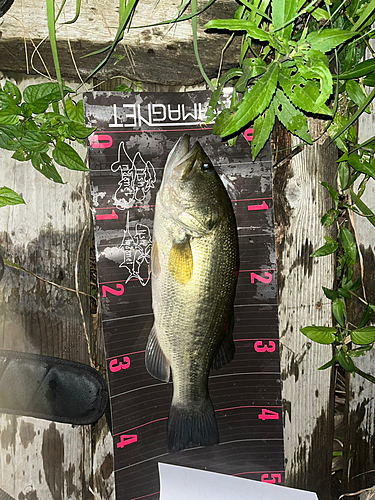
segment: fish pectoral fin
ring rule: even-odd
[[[174,241],[171,248],[169,256],[168,264],[168,268],[172,276],[177,282],[181,284],[185,284],[189,282],[192,276],[193,270],[193,257],[189,237],[186,237],[183,241],[179,242]]]
[[[155,325],[153,325],[149,335],[145,353],[145,364],[146,368],[150,375],[159,380],[165,382],[169,382],[170,378],[170,365],[160,346],[157,338]]]
[[[159,259],[157,242],[154,240],[152,244],[150,270],[154,278],[158,277],[161,271],[161,268]]]
[[[235,347],[233,339],[234,315],[232,315],[227,331],[221,344],[215,354],[212,361],[211,368],[217,370],[223,367],[233,359],[235,352]]]

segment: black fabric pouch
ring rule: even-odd
[[[39,418],[78,425],[92,424],[100,418],[106,409],[108,402],[108,391],[106,383],[99,373],[88,365],[63,359],[14,351],[0,350],[0,412]]]

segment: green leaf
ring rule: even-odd
[[[134,92],[134,90],[132,88],[125,84],[121,84],[117,86],[113,89],[113,91],[124,92]]]
[[[357,329],[351,332],[351,336],[352,342],[359,345],[368,344],[369,344],[375,341],[375,327],[371,326],[367,327],[363,328]]]
[[[306,38],[306,41],[311,44],[311,49],[317,50],[325,53],[330,51],[334,48],[343,43],[347,40],[357,35],[351,31],[336,29],[324,29],[320,31],[314,31],[310,32]]]
[[[20,114],[20,110],[21,109],[16,106],[8,106],[8,107],[1,109],[0,110],[0,124],[6,124],[13,125],[17,123],[18,123],[19,119],[18,114]]]
[[[82,124],[75,122],[70,122],[68,125],[68,129],[72,136],[79,139],[83,139],[87,137],[93,133],[96,129],[97,128],[90,128],[86,127]]]
[[[20,136],[20,132],[16,125],[0,125],[0,148],[12,151],[16,151],[20,146],[18,140]]]
[[[278,36],[280,36],[286,40],[290,40],[294,26],[291,20],[295,18],[298,10],[298,2],[291,0],[272,0],[271,4],[272,10],[272,22],[273,30],[278,32]]]
[[[361,161],[360,157],[356,154],[353,153],[348,156],[348,161],[349,163],[355,170],[370,176],[375,179],[375,168],[372,162],[370,163],[365,160]]]
[[[318,368],[318,370],[324,370],[330,367],[334,364],[337,359],[337,355],[335,354],[331,360],[325,364]]]
[[[356,243],[354,237],[349,230],[344,227],[340,228],[340,241],[345,253],[346,261],[349,266],[353,265],[356,261],[358,253]]]
[[[333,141],[337,141],[335,140],[341,135],[354,123],[363,112],[367,106],[371,103],[375,96],[375,87],[370,93],[363,103],[353,115],[347,120],[345,120],[345,123],[343,127],[339,129],[336,133],[332,138]]]
[[[332,122],[327,131],[329,135],[338,148],[346,153],[348,150],[345,139],[348,136],[345,133],[345,128],[347,121],[340,113],[336,113]],[[340,131],[344,135],[340,138]]]
[[[305,336],[314,341],[321,344],[333,344],[336,338],[335,335],[337,333],[337,329],[332,327],[325,327],[312,325],[312,326],[305,327],[300,330]]]
[[[358,31],[361,26],[368,21],[368,18],[373,16],[374,11],[375,7],[375,0],[371,0],[367,5],[360,17],[352,27],[351,30],[354,31]]]
[[[326,182],[322,181],[321,184],[322,186],[326,188],[329,192],[330,197],[334,200],[336,208],[337,208],[339,202],[339,198],[338,194],[334,188]]]
[[[57,101],[61,99],[60,89],[58,83],[41,83],[43,84],[31,85],[27,86],[23,93],[24,102],[30,105],[34,113],[43,113],[52,102]],[[65,86],[63,87],[64,95],[70,92],[74,92],[69,88]]]
[[[17,194],[16,192],[9,188],[4,186],[0,188],[0,207],[3,207],[9,205],[25,204],[25,202],[22,197]]]
[[[296,72],[296,67],[290,68],[282,68],[279,75],[279,81],[284,92],[295,106],[308,112],[331,116],[333,112],[324,104],[316,105],[318,99],[320,95],[319,88],[314,80],[307,80],[301,76],[299,72]]]
[[[351,297],[351,295],[347,289],[340,287],[338,289],[339,296],[342,297],[350,299]]]
[[[232,118],[234,113],[229,109],[226,108],[221,111],[217,117],[216,117],[214,126],[212,131],[214,135],[218,135],[222,134],[222,133],[230,122]]]
[[[352,373],[355,372],[355,366],[353,362],[350,357],[346,354],[344,353],[342,349],[339,349],[337,353],[337,360],[342,367],[347,371]]]
[[[242,64],[242,68],[248,67],[250,70],[249,78],[254,78],[261,75],[265,73],[267,69],[267,65],[264,60],[263,60],[259,58],[249,58],[244,60]]]
[[[250,59],[245,59],[242,64],[242,74],[235,85],[235,89],[239,92],[245,92],[247,89],[248,80],[264,74],[267,69],[266,63],[262,60],[258,58],[252,58]]]
[[[275,96],[272,102],[276,116],[286,129],[306,142],[312,145],[312,141],[309,133],[306,119],[302,112],[295,108],[282,91],[277,88]]]
[[[89,170],[85,165],[80,157],[76,151],[70,146],[62,141],[58,141],[55,147],[52,152],[53,159],[60,165],[72,170],[87,171]]]
[[[331,300],[334,300],[338,298],[338,292],[327,288],[323,286],[322,288],[326,297]]]
[[[338,169],[338,173],[340,182],[341,190],[344,191],[347,187],[347,186],[349,179],[349,169],[347,161],[343,161],[339,163]]]
[[[321,20],[323,20],[328,21],[329,17],[329,15],[327,11],[323,9],[319,8],[315,8],[311,13],[315,20],[319,22]]]
[[[0,101],[7,104],[16,105],[20,104],[22,97],[21,93],[17,86],[11,82],[10,81],[6,81],[6,82],[3,89],[4,95],[0,92]]]
[[[34,154],[31,159],[31,164],[32,162],[33,167],[49,179],[57,183],[63,183],[63,181],[55,166],[53,165],[52,160],[47,153],[42,153],[38,154]]]
[[[363,59],[363,55],[364,51],[363,44],[361,41],[357,41],[357,42],[346,44],[344,49],[339,51],[340,72],[344,73],[350,71]]]
[[[341,299],[340,298],[336,298],[332,303],[332,312],[334,317],[341,327],[345,328],[345,312],[344,305]]]
[[[31,156],[31,154],[26,152],[23,147],[20,147],[20,148],[16,150],[12,156],[12,158],[16,159],[18,161],[26,161],[30,160]]]
[[[352,102],[358,106],[361,106],[364,102],[367,97],[367,94],[365,94],[361,87],[356,81],[352,80],[348,80],[345,86],[345,90],[346,90],[348,95]],[[365,112],[370,113],[369,107]]]
[[[65,102],[67,115],[71,120],[76,121],[83,124],[84,122],[84,118],[83,101],[81,100],[79,101],[75,104],[71,99],[67,99]]]
[[[371,87],[375,87],[375,73],[371,73],[364,78],[362,82],[364,86],[365,85]]]
[[[50,139],[48,135],[38,130],[27,130],[22,136],[19,141],[24,148],[31,151],[36,152],[46,152],[48,151]]]
[[[278,76],[279,66],[275,63],[271,63],[268,68],[265,74],[257,80],[253,87],[249,91],[245,93],[240,103],[237,111],[234,115],[221,135],[222,137],[233,134],[252,121],[266,109],[270,103],[273,95],[276,89]]]
[[[260,41],[272,41],[272,38],[269,33],[261,29],[259,29],[253,21],[241,19],[219,19],[210,21],[203,27],[206,29],[222,29],[230,31],[245,31],[252,38],[256,39]]]
[[[325,245],[317,249],[310,257],[319,257],[329,255],[333,253],[337,250],[339,245],[338,242],[334,240],[329,237],[324,237],[326,241]]]
[[[350,195],[353,201],[358,208],[362,213],[362,214],[366,215],[367,220],[374,226],[375,226],[375,215],[361,199],[351,190],[350,191]]]
[[[360,275],[357,280],[351,285],[349,289],[350,291],[354,291],[358,289],[362,284],[362,279]]]
[[[365,353],[371,350],[372,349],[372,345],[366,345],[359,348],[353,349],[347,352],[350,357],[359,357],[365,355]]]
[[[255,160],[258,154],[261,150],[270,136],[271,132],[272,132],[275,120],[275,115],[274,110],[272,104],[271,104],[262,115],[259,116],[254,122],[254,127],[253,125],[254,132],[253,139],[251,143],[251,149],[253,161]]]
[[[337,218],[339,215],[339,210],[335,209],[331,209],[325,213],[322,217],[321,219],[321,223],[323,226],[324,227],[328,227],[333,224],[333,223]]]
[[[366,307],[365,311],[363,313],[357,328],[361,328],[364,327],[369,320],[371,316],[372,312],[372,310],[369,304]]]
[[[295,58],[296,64],[301,75],[306,79],[316,79],[320,80],[320,95],[317,100],[316,105],[317,106],[323,105],[331,95],[333,90],[333,85],[332,76],[329,67],[329,63],[327,57],[320,51],[311,49],[307,54],[305,58]]]

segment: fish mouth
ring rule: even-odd
[[[190,137],[188,134],[184,134],[177,142],[169,154],[167,160],[164,171],[163,180],[163,184],[167,184],[172,178],[177,179],[186,178],[191,171],[194,165],[196,157],[200,151],[201,147],[198,141],[194,143],[193,147],[190,150]]]

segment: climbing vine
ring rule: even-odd
[[[254,160],[272,133],[276,119],[304,145],[312,144],[307,121],[308,116],[326,119],[325,130],[341,152],[336,175],[337,187],[333,187],[323,180],[321,184],[327,189],[333,205],[320,219],[324,227],[336,226],[338,238],[325,237],[325,244],[316,250],[310,257],[321,257],[336,254],[337,269],[334,289],[323,287],[324,294],[331,301],[334,326],[308,326],[301,328],[301,332],[310,339],[321,344],[332,344],[334,348],[333,358],[319,369],[325,369],[338,362],[344,370],[375,382],[375,377],[360,370],[355,363],[355,358],[363,355],[372,348],[375,340],[375,327],[368,325],[375,306],[359,295],[362,284],[361,276],[354,278],[354,267],[358,260],[358,243],[353,235],[351,224],[353,212],[366,218],[375,227],[375,215],[361,198],[371,177],[375,180],[375,137],[359,145],[355,128],[356,121],[362,113],[370,113],[370,105],[375,95],[375,57],[370,42],[375,33],[371,26],[375,19],[375,2],[366,0],[343,1],[267,0],[240,0],[233,19],[212,20],[206,24],[206,28],[229,32],[233,38],[240,36],[239,65],[220,76],[211,97],[208,119],[215,120],[214,133],[233,143],[249,122],[253,122],[254,134],[252,145],[252,153]],[[363,313],[356,326],[348,320],[347,301],[359,300],[363,307]],[[234,87],[230,108],[222,108],[221,97],[224,86]],[[372,56],[363,62],[366,47]]]

